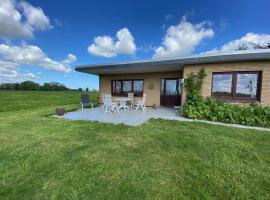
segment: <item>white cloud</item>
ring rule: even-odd
[[[15,81],[19,80],[20,75],[18,71],[17,72],[18,65],[15,63],[10,62],[0,61],[0,83],[9,82],[17,82]]]
[[[61,63],[64,63],[68,65],[76,62],[77,61],[77,57],[76,56],[72,54],[68,54],[67,58]]]
[[[19,4],[14,0],[0,0],[0,37],[7,38],[33,38],[34,36],[33,34],[34,30],[46,30],[51,27],[49,19],[44,13],[41,8],[36,8],[25,2]],[[26,18],[26,20],[23,19]]]
[[[189,22],[187,22],[185,17],[183,17],[179,24],[175,26],[170,26],[167,30],[166,34],[163,40],[162,45],[155,49],[155,53],[153,57],[154,59],[175,58],[188,55],[192,53],[195,49],[204,39],[208,38],[212,38],[214,35],[214,31],[210,28],[207,26],[211,25],[209,21],[204,21],[198,24],[193,24]]]
[[[34,7],[30,4],[24,1],[23,3],[22,1],[20,5],[22,6],[24,13],[25,16],[27,20],[27,23],[31,25],[31,26],[37,30],[44,30],[42,31],[52,28],[51,24],[50,26],[50,21],[48,17],[44,14],[43,10],[39,7]]]
[[[1,44],[0,45],[0,55],[2,55],[4,59],[4,61],[8,62],[15,63],[18,65],[29,65],[41,67],[47,70],[51,70],[61,72],[67,73],[71,71],[71,66],[69,65],[73,63],[76,61],[76,57],[72,54],[68,54],[67,58],[65,60],[61,61],[56,61],[46,56],[46,54],[37,46],[24,44],[20,46]]]
[[[37,79],[40,77],[40,73],[35,74],[30,72],[21,74],[19,71],[19,65],[15,63],[3,61],[0,61],[0,83],[10,83],[21,82],[27,80],[32,80]]]
[[[40,77],[38,76],[40,75],[36,74],[30,72],[28,73],[23,74],[23,78],[26,80],[30,80],[37,79]]]
[[[94,43],[89,46],[88,48],[88,52],[93,55],[104,57],[114,57],[120,54],[129,55],[135,54],[136,50],[136,45],[134,39],[134,38],[131,33],[127,28],[122,28],[124,29],[119,30],[116,35],[116,39],[115,39],[110,36],[99,36],[95,38],[94,39]]]
[[[223,52],[234,51],[239,49],[239,47],[244,47],[244,48],[249,50],[254,49],[254,44],[258,44],[262,46],[263,46],[270,43],[270,35],[266,34],[247,33],[247,34],[239,39],[234,40],[229,42],[225,44],[220,48],[216,48],[209,51],[203,53],[212,53]]]
[[[16,10],[15,5],[15,1],[11,0],[0,0],[0,36],[8,38],[29,38],[33,37],[33,31],[32,27],[28,24],[22,22],[22,16],[18,10]]]
[[[92,44],[88,47],[88,51],[89,53],[97,56],[108,57],[113,57],[117,55],[115,50],[115,46],[113,40],[110,36],[99,36],[94,39],[94,44]]]

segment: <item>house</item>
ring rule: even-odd
[[[225,53],[203,54],[175,59],[134,61],[129,62],[102,64],[97,64],[78,66],[74,69],[77,71],[97,75],[99,76],[99,94],[106,93],[112,94],[113,97],[126,96],[128,92],[134,92],[136,98],[141,97],[143,93],[147,93],[146,105],[149,106],[155,105],[160,106],[176,106],[181,105],[185,102],[186,94],[183,84],[185,78],[192,72],[196,73],[203,67],[205,68],[207,75],[204,81],[202,89],[202,94],[204,97],[213,96],[219,99],[231,102],[244,103],[260,102],[263,104],[270,104],[270,50],[247,50]]]

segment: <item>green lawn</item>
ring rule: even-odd
[[[241,129],[198,123],[158,120],[151,120],[141,126],[135,127],[107,124],[85,121],[70,121],[48,117],[58,105],[71,109],[78,107],[80,93],[76,92],[0,92],[0,199],[270,199],[270,132]]]

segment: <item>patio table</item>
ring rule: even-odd
[[[124,108],[123,109],[125,110],[130,108],[127,106],[127,102],[130,101],[132,101],[132,99],[124,97],[120,98],[117,98],[113,100],[120,103],[119,104],[118,109]]]

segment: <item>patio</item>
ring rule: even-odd
[[[136,111],[132,109],[126,110],[121,109],[119,112],[112,115],[104,113],[104,109],[101,107],[95,107],[97,108],[80,110],[65,113],[64,116],[60,116],[54,115],[51,117],[62,118],[62,119],[75,120],[97,121],[99,122],[117,124],[123,124],[133,126],[139,126],[147,121],[152,118],[155,119],[176,120],[180,121],[199,122],[211,124],[218,125],[233,127],[258,130],[270,131],[270,129],[268,128],[248,126],[236,124],[231,124],[227,123],[217,122],[202,120],[198,120],[190,119],[182,117],[177,114],[176,109],[165,107],[161,107],[154,109],[148,107],[146,111],[144,112],[141,110]]]
[[[131,109],[129,110],[120,110],[119,113],[116,113],[111,116],[110,114],[106,114],[104,113],[104,109],[101,107],[97,107],[93,109],[89,109],[79,110],[75,111],[66,113],[64,116],[60,117],[55,115],[55,117],[67,119],[72,120],[83,120],[96,121],[108,123],[119,124],[123,123],[124,124],[133,126],[137,126],[142,124],[148,120],[152,118],[156,118],[155,119],[159,118],[163,119],[176,120],[186,121],[189,120],[179,116],[178,117],[176,110],[172,108],[167,108],[161,107],[156,109],[150,108],[146,108],[148,109],[144,112],[140,110],[136,111]]]

